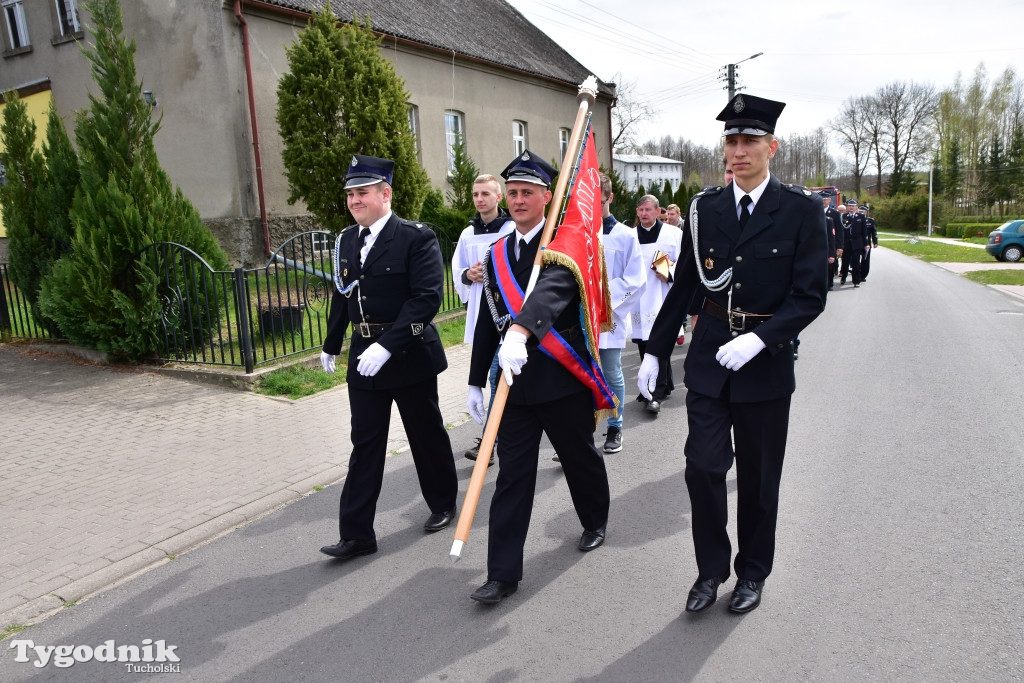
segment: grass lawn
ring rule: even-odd
[[[255,393],[273,396],[283,396],[293,400],[344,384],[347,380],[347,367],[343,360],[348,356],[344,352],[336,358],[336,372],[332,374],[325,373],[319,365],[313,368],[301,364],[275,370],[263,377],[254,388]],[[445,348],[457,344],[462,343],[465,325],[465,315],[455,315],[435,322]]]
[[[980,263],[995,262],[994,258],[983,249],[979,249],[975,247],[961,246],[923,239],[919,240],[915,243],[909,243],[913,236],[894,233],[885,233],[879,232],[880,245],[918,259],[928,262],[947,262]],[[899,240],[885,239],[896,236],[904,238]]]
[[[1015,285],[1024,286],[1024,268],[1019,269],[995,270],[975,271],[964,273],[963,276],[976,282],[987,285]]]

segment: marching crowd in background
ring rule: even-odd
[[[683,377],[688,428],[683,449],[697,577],[686,598],[686,611],[701,612],[715,602],[719,586],[735,570],[737,579],[728,610],[741,614],[757,608],[773,562],[779,491],[800,332],[824,310],[827,291],[851,278],[856,289],[866,280],[877,235],[874,222],[854,199],[832,207],[833,196],[782,182],[768,170],[779,144],[773,133],[784,104],[740,93],[717,116],[724,124],[724,185],[702,189],[684,210],[674,204],[662,209],[653,194],[639,198],[633,227],[611,215],[612,181],[600,177],[603,247],[612,320],[595,345],[581,322],[582,294],[571,269],[557,260],[546,263],[526,297],[557,172],[527,149],[499,174],[478,176],[472,187],[477,212],[458,240],[450,273],[467,310],[464,342],[473,345],[466,402],[470,416],[484,426],[502,376],[509,387],[492,453],[479,453],[482,436],[464,457],[499,465],[490,507],[486,582],[470,596],[479,603],[494,605],[518,590],[535,491],[541,438],[546,435],[557,454],[582,530],[577,549],[588,553],[605,543],[610,503],[605,455],[622,451],[626,385],[621,356],[628,343],[635,343],[642,358],[636,381],[645,414],[656,416],[675,387],[670,355],[690,335]],[[445,277],[436,240],[425,225],[397,217],[390,209],[394,164],[388,160],[356,155],[345,182],[349,208],[358,223],[342,231],[335,249],[335,291],[322,361],[330,373],[348,325],[353,330],[348,362],[353,448],[339,509],[340,540],[320,551],[341,561],[378,551],[372,521],[383,478],[386,441],[392,403],[398,404],[422,492],[430,511],[423,530],[435,533],[455,520],[457,483],[451,444],[438,410],[437,375],[448,366],[432,319],[439,306]],[[550,340],[575,358],[600,357],[600,372],[617,406],[603,422],[604,445],[595,444],[596,397],[586,380],[557,359]],[[727,472],[736,464],[738,551],[734,554],[727,530]]]

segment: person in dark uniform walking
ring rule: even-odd
[[[821,195],[823,202],[826,219],[826,232],[828,239],[828,282],[827,289],[832,290],[834,286],[834,280],[839,267],[839,263],[844,243],[844,232],[841,213],[831,204],[832,196],[831,192],[821,191]]]
[[[499,470],[490,507],[486,582],[470,596],[483,604],[495,604],[516,591],[523,575],[523,554],[533,506],[541,437],[545,433],[559,457],[576,513],[584,530],[577,546],[582,551],[594,550],[604,542],[611,493],[604,461],[593,440],[596,424],[592,391],[569,370],[538,347],[539,341],[556,332],[581,359],[591,358],[580,322],[581,298],[577,282],[567,266],[552,264],[544,266],[533,291],[523,302],[517,300],[527,287],[545,220],[545,208],[552,198],[549,186],[557,171],[527,149],[501,173],[506,182],[506,200],[517,229],[493,244],[484,265],[485,287],[475,330],[469,377],[468,410],[477,423],[483,423],[487,413],[482,391],[495,350],[510,391],[498,432],[497,447]]]
[[[769,172],[769,160],[776,153],[775,124],[785,104],[748,95],[736,95],[717,118],[725,122],[725,153],[736,176],[731,186],[706,189],[694,197],[687,215],[685,250],[677,265],[674,284],[655,322],[638,379],[640,390],[649,393],[658,368],[656,359],[671,352],[677,330],[692,296],[703,302],[684,363],[688,432],[684,449],[698,577],[687,597],[686,611],[700,612],[715,602],[719,585],[729,578],[732,548],[727,530],[727,472],[736,461],[738,550],[733,563],[737,578],[728,609],[741,614],[759,606],[764,583],[773,568],[779,488],[787,438],[791,396],[796,386],[791,341],[823,311],[826,296],[827,250],[825,219],[819,196],[802,187],[782,183]]]
[[[861,271],[861,283],[865,282],[870,268],[871,252],[873,248],[878,246],[877,226],[874,219],[868,215],[869,206],[865,204],[860,206],[859,212],[865,216],[866,239],[865,250]]]
[[[458,482],[451,445],[438,404],[437,375],[448,366],[438,331],[431,322],[441,305],[445,272],[436,236],[428,226],[399,218],[391,209],[394,163],[387,159],[355,155],[346,176],[347,207],[358,223],[343,230],[336,241],[334,270],[335,286],[321,358],[325,371],[332,373],[349,325],[353,332],[349,346],[347,383],[351,415],[351,453],[348,472],[340,498],[340,542],[320,548],[325,555],[344,560],[378,551],[373,523],[382,484],[392,403],[398,404],[423,496],[431,512],[423,528],[430,533],[446,528],[455,516]]]
[[[856,199],[849,199],[847,203],[846,225],[844,232],[845,243],[843,251],[840,284],[845,284],[848,276],[852,271],[852,278],[855,289],[860,286],[862,279],[862,268],[864,256],[869,242],[865,217],[858,210],[858,203]]]

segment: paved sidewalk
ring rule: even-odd
[[[350,448],[348,394],[344,386],[293,402],[210,385],[186,382],[149,371],[95,365],[25,346],[0,344],[0,549],[0,632],[9,625],[28,623],[232,529],[345,476]],[[466,423],[465,400],[470,347],[461,345],[447,349],[449,369],[438,377],[441,408],[447,426]],[[400,454],[409,447],[397,412],[393,411],[388,453]],[[324,541],[334,541],[332,529],[325,529]],[[457,455],[470,444],[453,443]]]

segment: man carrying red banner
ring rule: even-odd
[[[501,174],[506,181],[506,199],[516,230],[493,245],[485,262],[485,288],[475,330],[469,381],[469,413],[481,424],[487,413],[482,390],[495,349],[510,392],[496,439],[499,471],[490,507],[487,582],[470,596],[480,603],[495,604],[516,591],[523,572],[523,554],[535,494],[540,440],[545,433],[559,455],[574,507],[584,530],[577,547],[582,551],[590,551],[603,544],[610,500],[609,484],[603,458],[594,443],[595,410],[614,408],[614,401],[595,360],[597,337],[604,311],[597,229],[600,225],[600,186],[586,169],[581,169],[574,195],[578,217],[570,222],[571,206],[559,235],[576,234],[567,244],[554,240],[533,290],[524,300],[545,221],[545,209],[552,197],[549,187],[556,171],[528,150],[514,160]],[[591,192],[598,208],[582,206]],[[587,311],[586,330],[580,321],[581,307]],[[593,229],[588,236],[586,226],[588,219]]]

